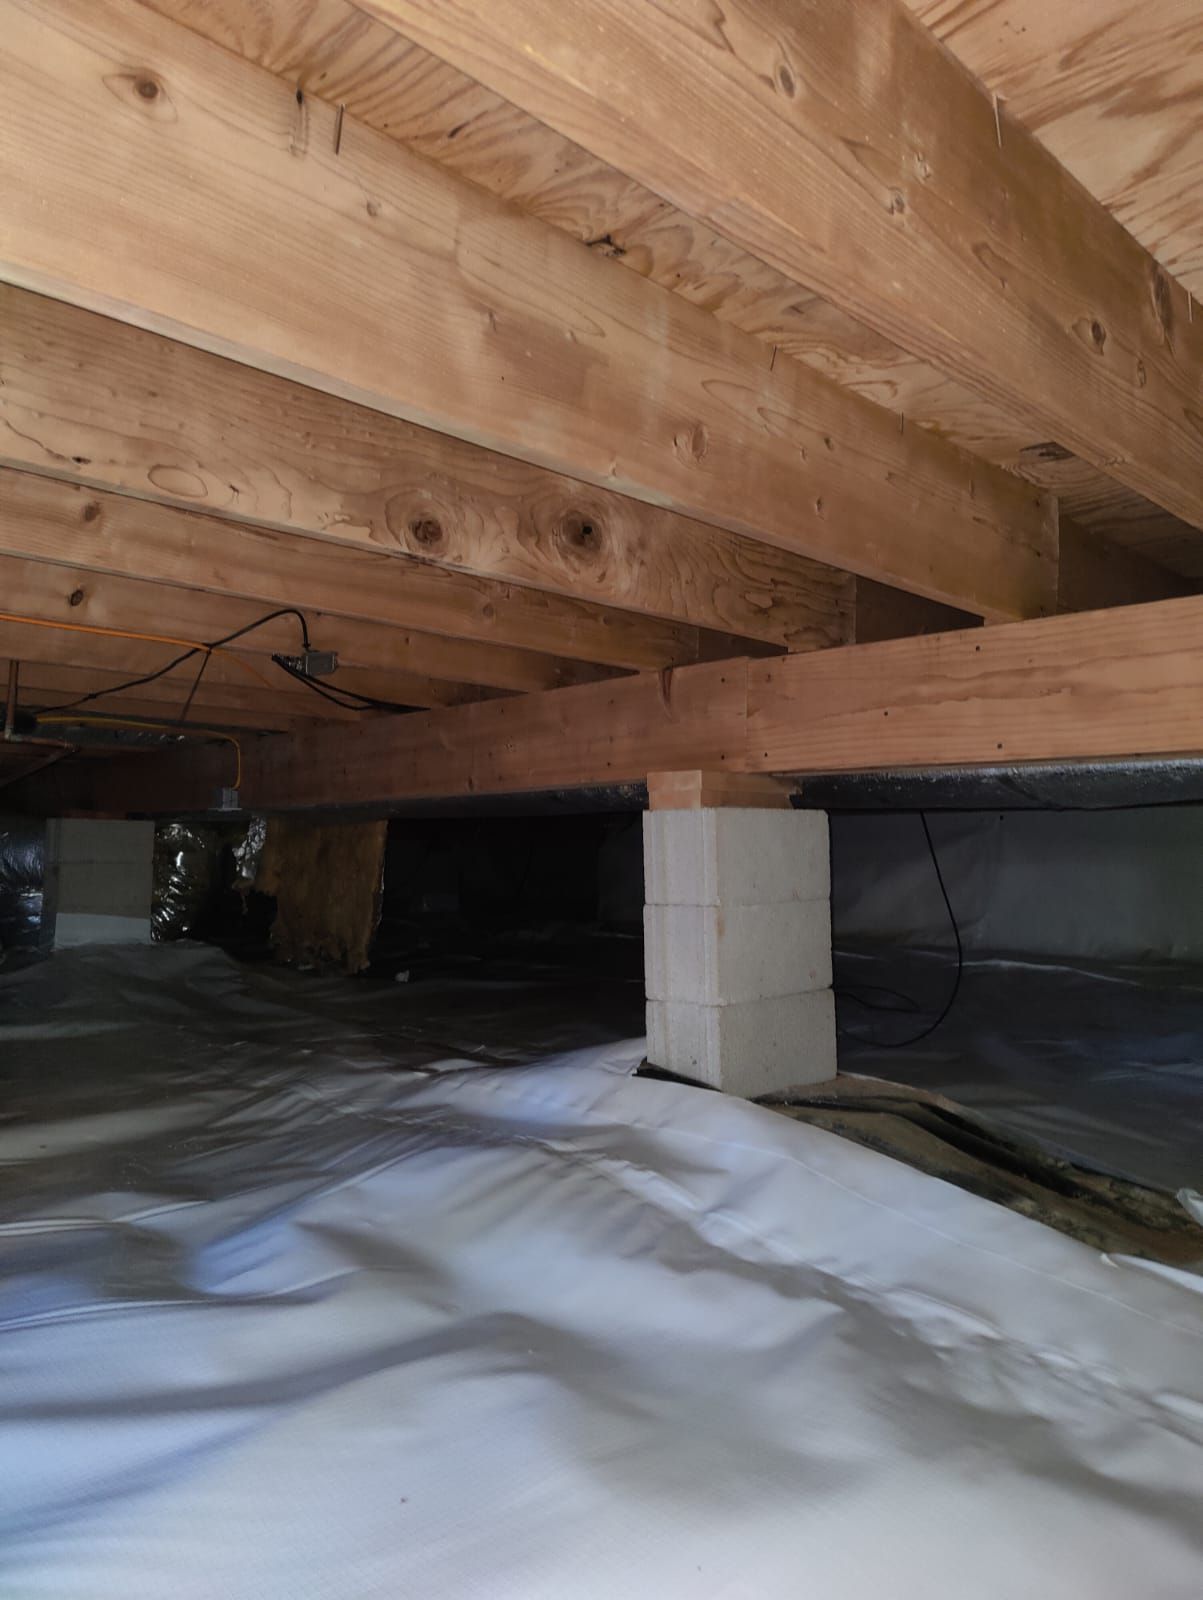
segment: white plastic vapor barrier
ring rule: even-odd
[[[216,954],[181,946],[66,954],[0,981],[0,1044],[8,1096],[0,1129],[0,1596],[75,1600],[618,1600],[624,1597],[1194,1600],[1203,1592],[1203,1296],[1198,1279],[1098,1256],[1064,1236],[827,1133],[717,1094],[630,1076],[643,1042],[607,1040],[601,1001],[575,1021],[561,990],[338,986],[237,968]]]
[[[1074,961],[1203,961],[1203,805],[1183,805],[1097,811],[941,812],[927,818],[967,951],[988,956],[1052,957]],[[904,945],[945,944],[949,925],[919,817],[913,813],[845,814],[832,818],[833,920],[837,942],[889,939]]]
[[[910,1039],[938,1014],[956,979],[954,957],[889,948],[840,954],[836,987],[841,996],[841,1072],[888,1079],[947,1096],[1001,1128],[1060,1157],[1170,1193],[1203,1189],[1203,967],[1112,962],[1098,967],[1009,960],[975,961],[967,965],[952,1009],[934,1033],[905,1049],[889,1049],[889,1041]]]

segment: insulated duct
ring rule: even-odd
[[[40,949],[48,946],[50,933],[43,920],[43,885],[45,870],[45,823],[39,819],[8,817],[0,819],[0,952],[12,949]]]
[[[157,941],[170,941],[190,936],[208,910],[219,887],[221,840],[216,828],[205,824],[174,821],[160,824],[156,829],[154,851],[154,882],[151,921],[153,938]]]

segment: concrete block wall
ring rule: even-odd
[[[821,812],[732,808],[648,811],[645,815],[645,936],[649,1058],[654,1064],[729,1092],[752,1096],[833,1077],[836,1071],[834,1003],[831,988],[830,876],[827,819]]]
[[[151,935],[154,822],[61,818],[52,820],[47,824],[44,915],[53,926],[56,949],[91,943],[149,942]]]

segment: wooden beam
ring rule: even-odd
[[[496,794],[640,781],[649,772],[692,769],[797,775],[876,768],[1203,754],[1203,597],[762,660],[720,663],[475,704],[261,741],[245,762],[244,803],[262,809],[392,803],[408,799]],[[80,775],[73,790],[22,790],[20,802],[35,809],[69,802],[87,808],[172,812],[203,808],[220,775],[206,754],[149,758]]]
[[[108,576],[80,568],[0,557],[0,612],[51,622],[162,635],[203,642],[216,639],[258,620],[269,609],[260,604],[137,580]],[[313,611],[307,618],[314,646],[338,652],[340,669],[356,669],[375,686],[366,692],[407,704],[450,705],[488,693],[468,679],[449,675],[462,669],[448,641],[433,640],[436,650],[427,654],[426,637],[362,622],[351,623]],[[301,645],[299,622],[288,614],[255,629],[230,645],[235,654],[254,659],[272,679],[287,682],[286,675],[270,660],[272,653],[298,655]],[[88,635],[75,634],[77,648],[85,661]],[[179,652],[168,646],[157,646],[162,662]],[[389,685],[404,686],[407,694],[393,692]],[[32,627],[28,631],[39,635],[50,630]]]
[[[0,276],[418,423],[805,555],[997,618],[1041,612],[1055,604],[1055,511],[1045,495],[923,433],[899,430],[896,418],[795,364],[775,363],[768,348],[592,254],[539,220],[520,215],[288,84],[144,9],[104,0],[62,0],[51,9],[3,0],[0,163],[7,199],[0,225]]]
[[[611,627],[603,648],[625,650],[618,666],[660,666],[699,658],[692,629],[709,629],[797,651],[846,641],[849,576],[798,556],[509,458],[57,301],[0,284],[0,462],[274,529],[311,535],[376,555],[366,593],[376,596],[377,619],[381,595],[403,594],[405,625],[421,625],[410,590],[424,581],[418,565],[499,580],[683,623],[684,632],[650,627],[638,660],[631,660],[634,623]],[[520,620],[524,638],[539,647],[532,603]],[[464,585],[465,606],[470,609],[481,585]],[[546,606],[553,620],[569,608]],[[403,558],[391,570],[382,556]],[[340,570],[332,553],[325,571]]]
[[[963,765],[1203,754],[1203,599],[1188,598],[1001,627],[889,641],[816,656],[817,670],[799,677],[790,662],[749,664],[746,761],[755,769],[791,773],[934,765]],[[834,671],[823,669],[829,654],[839,663]]]
[[[371,12],[775,268],[999,404],[1038,419],[1046,434],[1196,526],[1203,526],[1203,319],[1194,323],[1185,291],[933,37],[898,0],[860,6],[841,0],[744,0],[717,9],[695,0],[590,0],[587,31],[574,8],[553,0],[362,0]]]
[[[215,638],[242,624],[222,617],[247,619],[282,606],[298,606],[345,654],[348,662],[369,666],[395,665],[423,675],[519,692],[593,680],[606,674],[598,667],[501,643],[451,638],[404,627],[413,610],[407,569],[368,552],[337,552],[320,543],[104,493],[30,474],[0,469],[0,555],[60,566],[85,575],[80,587],[85,598],[95,591],[89,576],[144,580],[133,591],[111,583],[106,592],[134,597],[140,614],[153,617],[154,607],[192,608],[209,620]],[[31,583],[43,582],[55,592],[72,593],[67,574],[50,569],[31,576]],[[273,648],[286,648],[281,635],[296,622],[275,629]],[[167,594],[156,595],[149,584],[170,586]]]
[[[735,768],[725,745],[732,741],[738,758],[746,703],[746,661],[700,665],[665,674],[643,674],[600,684],[457,707],[454,714],[426,712],[347,725],[345,742],[332,743],[317,725],[301,741],[285,735],[270,740],[270,751],[244,750],[244,804],[253,809],[297,809],[309,806],[378,805],[384,800],[517,792],[576,785],[641,781],[650,767]],[[229,781],[221,751],[200,751],[184,766],[159,756],[140,755],[134,764],[113,760],[104,776],[78,774],[69,789],[14,791],[13,802],[37,810],[70,802],[73,807],[171,813],[207,808],[214,788]],[[460,712],[492,712],[481,719]],[[522,707],[517,717],[501,709]]]

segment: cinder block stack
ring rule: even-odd
[[[823,812],[727,808],[647,811],[644,817],[646,985],[649,1059],[656,1065],[733,1093],[752,1097],[795,1085],[825,1081],[836,1074],[835,1018],[832,990],[828,823]]]

